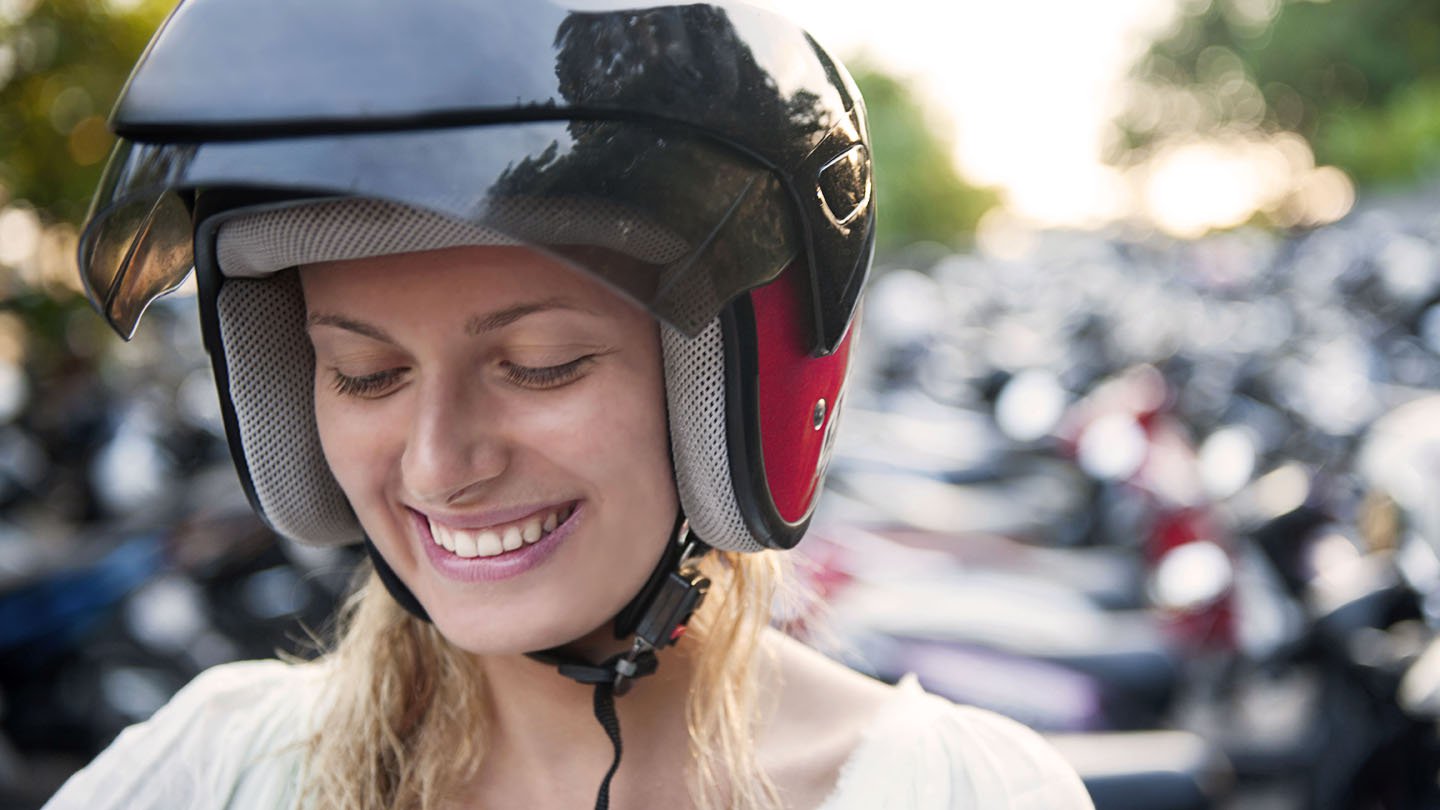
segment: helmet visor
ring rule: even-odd
[[[300,197],[356,196],[394,202],[484,228],[556,256],[601,279],[686,335],[698,333],[735,295],[772,280],[803,249],[794,204],[776,176],[756,160],[685,130],[615,121],[523,122],[413,131],[352,133],[189,144],[119,143],[111,159],[80,240],[79,260],[87,296],[122,337],[130,337],[148,304],[180,285],[195,264],[195,232],[188,192],[211,189],[254,189]]]

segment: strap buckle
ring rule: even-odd
[[[699,572],[695,562],[702,550],[697,541],[691,541],[682,552],[679,569],[666,575],[653,599],[639,620],[631,650],[615,660],[613,687],[617,696],[627,692],[640,669],[639,658],[675,643],[683,636],[689,619],[702,604],[710,586],[710,580]]]

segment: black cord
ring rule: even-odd
[[[601,683],[596,685],[594,696],[594,715],[604,729],[612,743],[614,751],[613,761],[600,786],[596,799],[595,810],[609,810],[609,794],[611,781],[621,763],[622,747],[618,715],[615,708],[613,684]]]

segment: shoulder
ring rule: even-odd
[[[1087,810],[1093,806],[1074,769],[1038,734],[1015,721],[986,710],[958,705],[923,691],[912,677],[903,681],[842,770],[836,789],[821,810],[849,810],[853,808],[983,808],[990,810]]]
[[[817,807],[833,789],[841,768],[887,704],[894,688],[849,669],[777,631],[766,631],[762,669],[756,674],[765,687],[762,699],[763,722],[757,742],[757,755],[790,807]]]
[[[127,729],[87,767],[72,777],[46,806],[45,810],[132,808],[219,808],[253,806],[281,807],[298,774],[300,752],[323,681],[321,664],[292,665],[277,661],[245,661],[213,667],[199,675],[148,720]],[[263,804],[236,801],[240,796],[250,796]]]
[[[924,691],[912,676],[894,687],[861,675],[794,641],[772,632],[765,638],[774,670],[758,673],[773,687],[767,721],[760,736],[758,754],[789,806],[829,810],[1094,810],[1087,793],[1074,770],[1048,742],[1029,728],[990,711],[959,705]]]

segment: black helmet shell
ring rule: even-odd
[[[524,13],[514,13],[513,2],[342,0],[190,0],[177,7],[136,67],[111,119],[122,139],[97,200],[81,251],[91,295],[113,323],[115,299],[147,299],[174,285],[169,276],[189,268],[149,270],[142,292],[126,291],[124,259],[134,252],[171,257],[177,252],[136,240],[126,249],[95,250],[104,221],[128,193],[144,198],[207,185],[274,187],[276,177],[215,169],[216,165],[258,165],[205,159],[228,142],[247,142],[275,153],[307,139],[554,121],[569,122],[571,178],[596,165],[611,173],[630,155],[649,154],[654,143],[636,143],[627,125],[715,143],[757,164],[788,199],[784,213],[794,232],[794,251],[747,270],[752,276],[728,294],[765,283],[795,254],[808,256],[814,352],[825,354],[837,347],[855,307],[873,248],[874,215],[864,111],[849,75],[804,31],[770,12],[733,2],[639,8],[608,3],[526,0]],[[355,193],[353,176],[305,180],[314,193]],[[129,213],[121,232],[174,232],[145,214]],[[704,187],[703,178],[683,177],[677,185]],[[664,204],[683,218],[687,205]]]

